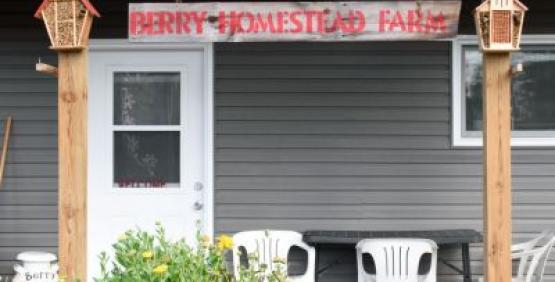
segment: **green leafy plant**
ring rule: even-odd
[[[117,242],[113,244],[114,258],[109,268],[109,258],[105,252],[100,255],[101,265],[101,276],[94,281],[101,282],[135,282],[139,281],[150,282],[210,282],[233,281],[226,268],[224,253],[231,248],[228,237],[222,236],[217,245],[210,244],[208,237],[197,235],[197,248],[191,248],[184,239],[174,242],[167,239],[165,231],[161,224],[157,223],[155,235],[141,230],[129,231],[122,235]]]
[[[248,264],[247,266],[240,266],[238,281],[243,282],[285,282],[289,281],[286,274],[286,266],[287,264],[285,260],[277,257],[273,259],[273,270],[268,272],[267,270],[268,266],[264,264],[260,263],[258,256],[254,253],[249,253],[251,254],[247,254]]]
[[[165,230],[160,223],[156,223],[156,233],[152,234],[141,230],[128,231],[120,237],[116,243],[112,245],[114,256],[112,260],[105,252],[100,255],[101,267],[101,275],[93,280],[97,282],[239,282],[287,282],[285,271],[283,271],[285,263],[280,261],[275,261],[276,269],[268,273],[265,265],[260,265],[257,258],[250,261],[249,267],[242,267],[239,276],[235,280],[228,270],[225,254],[233,248],[233,239],[226,235],[221,235],[213,244],[208,236],[203,236],[198,232],[195,247],[189,246],[184,239],[177,241],[172,241],[167,238]]]

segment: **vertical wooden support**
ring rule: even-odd
[[[58,79],[58,122],[59,134],[58,138],[59,158],[59,250],[60,274],[66,276],[68,281],[79,279],[86,282],[86,229],[87,225],[86,214],[87,172],[87,77],[88,50],[76,51],[78,52],[59,52]]]
[[[485,276],[487,282],[510,282],[512,278],[511,243],[511,154],[511,78],[510,52],[501,53],[484,53],[484,62],[483,104],[484,126],[484,220],[485,242],[484,248]]]

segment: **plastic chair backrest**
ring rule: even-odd
[[[521,252],[527,252],[533,249],[540,244],[544,245],[553,237],[554,233],[551,229],[546,229],[538,235],[532,239],[522,243],[514,244],[511,247],[512,253],[516,255]],[[524,277],[525,273],[527,270],[528,263],[526,258],[519,258],[520,260],[517,273],[517,277]],[[543,276],[543,273],[540,275]],[[549,255],[548,253],[546,257]],[[528,257],[530,256],[525,256]]]
[[[553,231],[549,229],[545,229],[547,230],[544,230],[538,235],[532,239],[529,240],[521,243],[514,244],[510,247],[512,252],[517,252],[530,250],[535,247],[536,247],[539,242],[543,241],[553,235]]]
[[[267,265],[266,274],[276,270],[277,265],[274,262],[275,258],[286,263],[283,271],[287,272],[287,261],[289,252],[291,248],[296,246],[306,251],[308,255],[307,268],[306,272],[301,275],[288,277],[291,281],[310,282],[314,281],[315,275],[315,252],[314,248],[307,245],[302,239],[302,234],[292,231],[280,231],[267,230],[263,231],[247,231],[238,233],[233,236],[234,245],[233,254],[234,276],[238,278],[241,265],[241,249],[244,248],[248,256],[256,255],[258,259],[258,266],[263,265]]]
[[[360,241],[357,246],[358,282],[365,282],[373,281],[378,282],[416,282],[420,281],[431,282],[436,282],[437,260],[437,246],[434,241],[423,239],[399,239],[368,239]],[[363,261],[362,257],[364,253],[372,256],[375,266],[376,272],[375,276],[368,273],[364,270]],[[431,254],[430,269],[428,273],[419,277],[419,266],[422,256],[426,254]]]
[[[546,265],[553,246],[555,243],[555,235],[551,232],[548,236],[536,240],[541,246],[520,252],[514,252],[512,255],[513,259],[519,259],[519,269],[516,277],[518,281],[533,282],[542,282]]]

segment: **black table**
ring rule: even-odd
[[[474,230],[464,229],[459,230],[441,230],[419,231],[347,231],[313,230],[304,232],[303,239],[306,243],[316,248],[316,267],[319,268],[319,259],[320,247],[324,245],[344,245],[354,247],[360,241],[364,239],[381,238],[419,238],[434,240],[438,246],[457,246],[461,248],[462,254],[462,270],[447,261],[438,258],[439,261],[463,275],[465,282],[472,282],[472,277],[470,264],[469,243],[479,243],[483,241],[482,235],[478,232]],[[324,272],[339,261],[336,261],[316,271],[316,282],[320,274]]]

